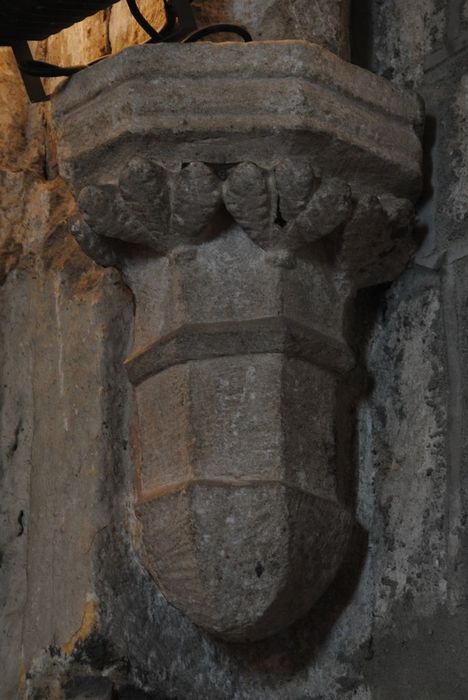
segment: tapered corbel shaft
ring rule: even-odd
[[[356,290],[397,277],[412,254],[412,201],[419,193],[421,150],[418,135],[423,115],[417,98],[313,45],[295,41],[240,44],[140,47],[76,76],[55,100],[62,172],[75,190],[82,216],[76,234],[84,250],[101,264],[119,266],[135,298],[134,349],[125,363],[134,392],[135,515],[141,527],[135,545],[145,565],[169,601],[205,630],[229,640],[259,639],[277,632],[305,613],[333,580],[346,552],[355,517],[347,506],[337,466],[341,387],[354,362],[348,336]]]

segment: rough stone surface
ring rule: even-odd
[[[137,507],[137,515],[141,523],[145,565],[155,577],[167,599],[186,614],[195,624],[224,639],[245,641],[270,636],[303,616],[335,576],[349,540],[351,516],[338,504],[283,484],[278,480],[253,479],[250,485],[237,484],[236,479],[196,479],[181,491],[169,492]]]
[[[4,366],[2,370],[3,403],[2,412],[4,440],[11,446],[6,450],[3,474],[5,539],[2,543],[2,573],[7,577],[2,587],[5,597],[4,604],[15,609],[7,617],[9,624],[3,631],[1,658],[11,659],[12,671],[7,676],[7,692],[22,678],[38,651],[53,644],[70,654],[75,643],[95,625],[97,617],[92,570],[95,535],[109,517],[101,503],[102,469],[110,468],[111,450],[101,432],[107,413],[106,404],[92,399],[96,383],[105,382],[109,361],[90,339],[100,342],[99,329],[112,311],[109,301],[114,289],[112,277],[102,286],[99,274],[91,274],[65,292],[59,270],[54,270],[38,284],[32,281],[28,269],[11,275],[2,290],[4,316],[2,320]],[[76,334],[84,320],[89,328],[88,342],[77,352]],[[18,382],[19,357],[23,358],[32,376],[25,382]],[[23,541],[25,550],[22,570],[13,578],[13,572],[21,559],[14,554]],[[80,373],[81,361],[88,366],[87,374]],[[21,580],[27,570],[27,579],[23,594]],[[55,433],[54,450],[50,450],[50,436]],[[64,275],[81,273],[76,270],[65,269]],[[16,648],[11,637],[20,636]],[[21,338],[15,342],[16,332],[21,332]],[[21,622],[13,623],[20,614]]]
[[[126,280],[136,296],[139,317],[134,353],[126,362],[131,380],[137,385],[134,452],[138,460],[136,514],[141,530],[141,557],[167,598],[196,624],[228,640],[250,640],[274,634],[308,611],[337,572],[350,534],[351,516],[338,498],[335,437],[337,383],[331,373],[344,370],[336,356],[337,343],[346,356],[344,317],[355,289],[391,279],[403,269],[411,250],[412,205],[409,201],[395,199],[391,191],[412,195],[419,179],[419,150],[416,131],[420,120],[419,103],[402,90],[379,95],[373,76],[351,68],[321,48],[296,41],[264,44],[191,47],[172,85],[162,71],[162,62],[181,60],[181,47],[158,47],[158,86],[171,106],[171,123],[179,124],[170,163],[164,164],[169,135],[165,106],[159,119],[153,102],[132,102],[132,122],[140,125],[140,139],[124,115],[114,132],[83,134],[85,115],[104,108],[109,90],[134,94],[143,77],[142,54],[154,61],[154,48],[136,49],[112,60],[113,78],[100,85],[99,65],[71,82],[55,99],[62,169],[77,193],[85,225],[79,236],[88,254],[117,240]],[[323,360],[303,340],[278,347],[263,325],[283,312],[286,324],[315,302],[314,289],[320,287],[328,329],[308,318],[303,333],[323,352]],[[308,106],[298,105],[298,129],[324,157],[321,170],[314,162],[277,153],[285,143],[294,152],[284,114],[297,80],[286,73],[294,70]],[[167,286],[160,304],[163,314],[172,316],[173,340],[160,335],[159,306],[147,277],[165,271],[165,264],[139,261],[141,248],[170,256]],[[252,142],[249,160],[243,161],[245,133],[263,125],[273,119],[277,148],[269,154],[262,137]],[[193,73],[216,63],[216,82],[224,104],[193,82]],[[108,170],[107,143],[112,143],[112,158],[142,147],[159,160],[143,159],[139,151],[120,171]],[[395,135],[380,154],[372,137],[385,131],[376,114]],[[229,90],[233,83],[239,105],[231,123],[225,120]],[[253,296],[247,296],[244,281],[253,288],[261,277],[269,278],[270,296],[261,286]],[[380,159],[393,181],[369,180]],[[258,81],[268,65],[264,90],[253,98],[248,81]],[[237,322],[246,312],[251,322],[250,337]],[[314,107],[308,91],[312,81],[320,97]],[[374,122],[366,140],[359,120]],[[244,298],[228,296],[234,281]],[[335,176],[349,173],[355,189]],[[206,139],[209,127],[219,135],[216,143]],[[156,316],[157,331],[148,343],[148,332]],[[191,149],[204,161],[186,162]],[[351,72],[357,83],[350,96]],[[145,346],[137,334],[145,327]],[[183,342],[189,328],[194,341]],[[202,317],[206,326],[192,326]],[[228,148],[233,162],[225,164]],[[215,240],[227,228],[222,243]]]
[[[116,326],[115,313],[122,314],[121,303],[112,304],[116,281],[112,274],[85,269],[90,265],[82,258],[83,269],[69,258],[80,257],[71,239],[70,251],[62,250],[41,280],[35,282],[28,269],[11,273],[2,291],[2,319],[3,391],[2,414],[4,441],[10,445],[5,454],[2,489],[9,495],[4,504],[5,539],[2,543],[2,573],[8,577],[2,587],[8,609],[13,606],[1,645],[2,658],[9,659],[12,666],[6,690],[25,675],[38,651],[53,645],[69,655],[77,641],[90,632],[97,622],[93,561],[96,534],[109,520],[108,507],[102,500],[106,470],[112,470],[112,449],[103,426],[110,422],[107,399],[95,394],[95,385],[108,385],[106,379],[113,366],[112,352],[118,352],[119,342],[106,345],[100,338],[105,323]],[[16,567],[22,560],[14,554],[24,541],[23,567],[14,578],[9,566]],[[20,357],[27,363],[29,378],[20,382],[18,372]],[[20,637],[18,647],[13,644],[12,635]],[[55,434],[52,450],[49,438]],[[27,570],[27,581],[21,583]],[[82,334],[83,323],[88,330]],[[80,371],[85,364],[88,372]]]
[[[319,46],[300,41],[241,44],[215,44],[146,46],[129,49],[107,62],[75,75],[53,101],[59,136],[62,173],[71,183],[77,195],[85,185],[116,184],[112,180],[137,153],[169,167],[192,162],[223,164],[251,162],[269,169],[278,161],[311,152],[312,166],[324,177],[337,177],[352,185],[356,193],[391,193],[396,196],[415,197],[419,193],[421,148],[419,134],[423,116],[420,102],[414,94],[400,89],[341,60]],[[154,79],[148,82],[148,71]]]
[[[2,127],[0,133],[0,165],[2,172],[7,169],[18,173],[29,170],[38,171],[42,166],[42,160],[44,153],[44,147],[45,135],[43,131],[42,114],[24,102],[24,88],[19,80],[16,65],[11,51],[4,47],[0,47],[0,118]],[[8,188],[2,188],[2,200],[7,194]],[[3,236],[6,231],[2,230]]]
[[[156,162],[140,158],[131,160],[120,172],[118,185],[87,185],[79,192],[78,201],[84,222],[79,232],[79,240],[90,255],[116,257],[118,249],[111,245],[111,239],[147,247],[159,253],[168,253],[183,245],[201,244],[218,235],[230,223],[227,214],[247,233],[254,244],[267,251],[277,251],[276,264],[295,266],[295,253],[300,253],[310,244],[335,234],[340,237],[336,266],[338,271],[355,281],[357,287],[392,279],[406,262],[413,217],[412,202],[387,195],[359,197],[346,183],[336,178],[322,178],[309,162],[296,158],[281,160],[275,168],[266,170],[250,162],[232,164],[226,171],[224,164],[186,163],[173,172]]]
[[[362,457],[370,465],[360,470],[365,479],[361,487],[374,500],[362,502],[362,517],[373,519],[369,527],[371,550],[376,553],[373,565],[373,620],[369,659],[364,668],[365,676],[374,696],[386,699],[420,697],[461,698],[466,690],[465,671],[458,666],[465,653],[458,646],[460,639],[454,642],[453,659],[447,664],[444,648],[447,643],[447,627],[458,626],[460,613],[449,602],[453,593],[451,551],[450,540],[461,526],[450,504],[453,494],[451,483],[453,466],[447,459],[446,440],[448,425],[448,367],[444,341],[443,289],[437,274],[422,268],[416,268],[406,273],[400,282],[386,296],[386,303],[381,309],[369,354],[369,369],[375,378],[375,388],[367,405],[361,414]],[[450,682],[435,679],[449,672]],[[440,669],[437,675],[432,672],[434,664]]]
[[[329,0],[325,2],[311,3],[307,0],[297,0],[293,3],[280,0],[195,0],[194,7],[200,25],[221,22],[229,22],[246,26],[256,40],[283,39],[302,39],[319,44],[344,57],[349,55],[349,0]]]
[[[423,80],[426,56],[443,48],[447,19],[447,3],[439,0],[424,0],[407,5],[401,0],[392,0],[383,4],[378,2],[362,3],[364,12],[370,13],[374,22],[375,50],[371,60],[373,69],[398,83],[408,86],[420,86]]]
[[[105,341],[118,326],[114,311],[122,318],[127,300],[115,272],[100,270],[81,254],[70,233],[74,204],[62,181],[56,177],[53,136],[47,126],[47,108],[28,105],[10,50],[1,48],[0,85],[0,197],[1,393],[1,458],[0,619],[0,695],[7,700],[35,696],[43,682],[31,679],[41,676],[44,660],[51,656],[69,659],[76,644],[90,635],[98,620],[94,565],[96,534],[109,520],[109,508],[102,498],[105,471],[111,464],[108,401],[95,388],[108,384],[115,356],[127,336],[116,331],[117,343]],[[50,676],[50,697],[63,696],[58,680]],[[35,47],[42,56],[45,47]]]
[[[130,45],[143,43],[148,40],[148,36],[133,18],[126,2],[119,2],[110,9],[108,25],[108,35],[109,47],[113,52],[117,52]],[[158,29],[164,24],[165,18],[162,0],[143,0],[137,4],[139,9],[152,26]]]
[[[466,149],[466,49],[468,45],[464,15],[466,3],[453,1],[444,3],[413,3],[410,8],[398,3],[371,3],[373,15],[385,24],[375,25],[369,59],[375,69],[401,83],[417,85],[425,98],[428,115],[426,135],[426,185],[419,215],[421,246],[416,258],[419,267],[386,297],[387,320],[382,327],[382,337],[390,348],[396,339],[404,351],[409,333],[416,329],[431,351],[431,366],[424,374],[432,380],[427,391],[432,418],[418,405],[413,422],[426,447],[412,454],[410,491],[418,484],[418,497],[414,494],[407,506],[399,490],[406,481],[397,457],[383,518],[388,546],[382,561],[388,566],[381,579],[383,586],[377,600],[380,611],[375,617],[378,636],[374,634],[374,657],[369,665],[372,693],[383,698],[464,698],[467,692],[466,661],[466,491],[463,466],[465,437],[463,418],[465,409],[464,366],[466,247],[466,197],[464,153]],[[387,408],[377,412],[369,430],[371,455],[380,451],[373,444],[373,426],[394,425],[388,446],[399,454],[405,420],[403,414],[389,420]],[[406,351],[398,353],[408,372],[407,385],[415,387],[416,363]],[[376,381],[391,396],[394,384],[394,371],[386,382],[382,378],[387,370],[383,361],[377,370]],[[418,298],[425,301],[425,312],[410,310]],[[413,404],[408,396],[402,395],[401,410],[405,412]],[[401,537],[405,522],[410,522],[411,537]],[[400,493],[401,509],[395,502],[395,494]],[[423,389],[425,380],[421,376],[416,384]],[[396,337],[398,318],[404,322]],[[413,549],[414,539],[420,543],[418,551]],[[433,424],[425,439],[423,431]]]
[[[1,376],[14,377],[2,394],[2,532],[1,597],[0,696],[7,698],[62,699],[90,688],[120,700],[191,699],[306,700],[465,700],[467,695],[466,660],[466,580],[465,389],[466,263],[463,210],[463,154],[466,150],[463,121],[467,2],[353,0],[353,7],[364,11],[358,24],[353,20],[354,60],[399,84],[419,87],[428,106],[426,192],[419,216],[424,239],[417,266],[407,271],[404,280],[389,290],[370,290],[360,299],[358,328],[369,345],[372,380],[361,377],[369,395],[359,399],[359,474],[342,469],[351,484],[359,523],[372,537],[371,546],[359,534],[334,584],[304,621],[272,639],[251,645],[224,645],[203,634],[165,601],[135,555],[127,523],[133,470],[125,449],[113,459],[113,477],[107,475],[103,497],[112,504],[114,527],[97,535],[95,550],[100,552],[95,571],[100,620],[93,632],[85,628],[71,655],[62,655],[51,637],[43,649],[23,614],[28,571],[26,563],[30,490],[28,455],[35,430],[29,406],[33,400],[32,333],[35,323],[28,306],[45,271],[35,264],[46,233],[36,211],[44,211],[40,194],[45,178],[55,178],[54,137],[47,124],[46,111],[26,105],[9,51],[0,48],[0,129],[2,277],[7,277],[2,292],[3,341],[9,346]],[[75,631],[82,622],[78,604],[69,613],[57,604],[45,585],[41,603],[55,625]],[[77,63],[102,53],[102,43],[82,56],[77,41],[67,41]],[[167,277],[146,276],[152,294],[160,294]],[[27,639],[34,662],[22,668],[22,639]],[[55,552],[59,558],[80,533],[72,530]],[[124,3],[118,3],[120,40],[125,45]],[[40,520],[45,550],[51,537],[49,519]],[[139,336],[153,338],[141,314]],[[91,404],[101,387],[92,384],[87,397]],[[90,270],[87,266],[72,275],[75,283]],[[349,446],[341,460],[348,465],[354,450]],[[54,240],[66,240],[68,225]],[[342,401],[341,411],[347,416],[349,401]],[[24,425],[14,438],[20,414]],[[54,439],[49,439],[49,456],[54,454]],[[106,36],[92,30],[97,42]],[[21,509],[24,532],[19,537]],[[62,281],[72,273],[61,271]],[[122,429],[118,439],[128,439]]]

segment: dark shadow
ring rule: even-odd
[[[432,114],[426,114],[423,137],[422,136],[423,148],[423,172],[422,193],[419,202],[420,205],[424,205],[433,198],[434,191],[433,180],[434,171],[432,154],[437,140],[437,122],[436,117]]]
[[[433,185],[434,174],[433,152],[437,139],[437,118],[432,114],[427,114],[426,117],[422,141],[423,145],[423,172],[422,191],[418,206],[422,214],[417,221],[414,233],[415,240],[418,247],[422,245],[429,232],[432,216],[431,210],[434,194],[434,183]]]
[[[373,23],[372,0],[351,0],[350,28],[351,58],[351,62],[363,68],[370,69],[372,64],[373,48]]]
[[[224,653],[237,663],[243,672],[249,675],[262,677],[262,683],[273,686],[279,681],[289,678],[310,665],[314,658],[318,655],[330,633],[355,593],[366,556],[368,540],[367,533],[356,524],[352,535],[347,555],[333,584],[321,598],[307,615],[283,632],[265,640],[246,643],[230,643],[219,641],[215,642],[223,649]]]

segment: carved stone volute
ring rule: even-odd
[[[135,297],[135,348],[125,365],[135,392],[135,513],[140,526],[135,547],[167,599],[207,631],[231,640],[257,639],[273,634],[306,613],[331,582],[344,558],[353,526],[353,514],[345,504],[337,470],[336,425],[342,380],[355,363],[345,335],[353,297],[358,288],[392,280],[403,270],[412,252],[413,201],[420,187],[420,102],[409,94],[309,43],[292,41],[245,45],[148,46],[130,50],[73,78],[55,100],[62,171],[76,193],[81,214],[75,233],[84,250],[102,265],[118,265]],[[102,119],[99,132],[91,126]]]

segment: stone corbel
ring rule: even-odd
[[[84,250],[102,265],[118,265],[135,296],[135,347],[125,364],[135,391],[137,435],[134,451],[136,474],[135,509],[140,528],[139,549],[143,562],[169,601],[205,630],[230,640],[258,639],[275,633],[306,613],[330,584],[346,554],[354,517],[343,501],[336,468],[336,429],[341,381],[354,365],[346,334],[356,290],[396,278],[412,254],[413,204],[420,186],[420,104],[415,97],[313,45],[298,40],[245,45],[148,46],[132,49],[73,78],[55,99],[62,172],[76,192],[82,217],[75,233]]]

